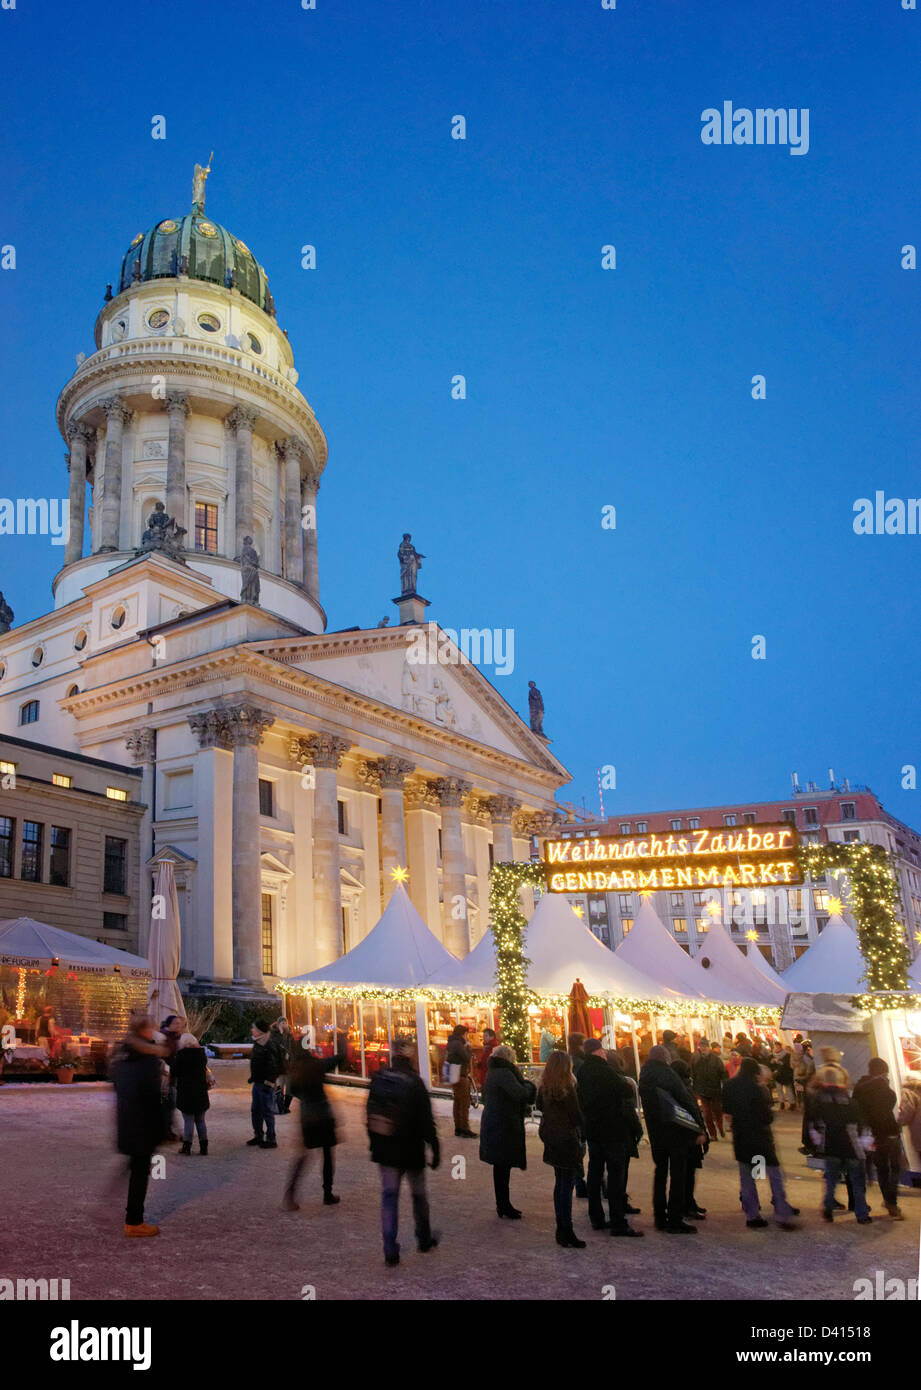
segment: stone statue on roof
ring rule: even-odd
[[[402,594],[415,594],[418,572],[425,557],[416,551],[412,543],[410,533],[404,533],[402,541],[398,550],[398,558],[400,565],[401,589]]]

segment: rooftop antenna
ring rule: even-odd
[[[835,781],[834,772],[832,768],[828,768],[829,784],[829,789],[835,790]]]
[[[800,790],[798,776],[798,774],[795,770],[791,775],[792,785],[794,793],[799,792]]]
[[[598,768],[597,773],[600,808],[600,813],[602,821],[605,819],[605,812],[600,768]]]

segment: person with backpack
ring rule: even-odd
[[[323,1154],[322,1175],[323,1205],[338,1205],[341,1199],[333,1193],[334,1162],[333,1149],[337,1142],[334,1113],[325,1092],[324,1079],[327,1074],[344,1064],[344,1055],[323,1058],[301,1048],[299,1054],[293,1057],[288,1074],[290,1094],[298,1099],[299,1104],[303,1150],[292,1164],[283,1198],[283,1209],[290,1211],[300,1210],[296,1199],[298,1182],[310,1150],[321,1149]]]
[[[400,1260],[400,1246],[397,1239],[400,1189],[404,1175],[411,1192],[416,1238],[419,1251],[425,1254],[439,1244],[439,1237],[432,1232],[425,1177],[426,1147],[431,1151],[431,1169],[436,1171],[440,1162],[440,1146],[428,1091],[412,1064],[413,1044],[409,1039],[395,1038],[392,1043],[390,1065],[379,1070],[371,1079],[367,1103],[366,1120],[372,1162],[380,1165],[382,1230],[385,1264],[396,1267]]]

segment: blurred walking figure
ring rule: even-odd
[[[155,1040],[167,1048],[165,1059],[166,1070],[162,1077],[162,1092],[165,1115],[165,1127],[168,1140],[177,1140],[181,1138],[179,1132],[174,1129],[174,1113],[177,1108],[176,1083],[173,1068],[173,1062],[179,1046],[179,1042],[184,1030],[184,1020],[173,1013],[165,1017],[160,1026],[160,1037]]]
[[[591,1225],[596,1230],[608,1229],[615,1236],[642,1236],[642,1232],[633,1230],[627,1221],[626,1180],[628,1157],[635,1152],[642,1130],[636,1111],[634,1092],[623,1073],[609,1064],[600,1040],[588,1039],[584,1045],[585,1058],[577,1083],[578,1098],[584,1120],[584,1133],[588,1148],[588,1206]],[[606,1172],[610,1220],[605,1219],[602,1197],[602,1182]]]
[[[858,1132],[860,1113],[848,1090],[848,1074],[840,1064],[840,1054],[833,1048],[821,1048],[822,1065],[818,1068],[806,1094],[806,1116],[810,1139],[816,1153],[824,1158],[825,1186],[823,1219],[832,1223],[837,1182],[842,1178],[849,1180],[858,1224],[872,1223],[866,1198],[865,1147],[861,1144]]]
[[[167,1048],[154,1042],[154,1025],[147,1015],[137,1015],[132,1018],[128,1031],[116,1050],[112,1063],[112,1077],[116,1101],[117,1145],[119,1152],[128,1157],[129,1180],[124,1233],[128,1237],[151,1237],[159,1234],[159,1226],[145,1223],[144,1212],[152,1155],[165,1138],[164,1113],[161,1085],[161,1061],[166,1055]]]
[[[723,1123],[722,1098],[723,1084],[727,1077],[727,1071],[721,1057],[719,1044],[715,1043],[711,1046],[704,1037],[698,1041],[698,1050],[691,1067],[694,1092],[698,1099],[708,1134],[711,1140],[725,1137]]]
[[[921,1155],[921,1076],[909,1076],[905,1079],[896,1119],[898,1125],[908,1127],[911,1141],[916,1151]]]
[[[49,1058],[53,1057],[56,1049],[55,1039],[57,1030],[52,1006],[48,1005],[43,1008],[37,1021],[36,1036],[36,1041],[45,1051]]]
[[[783,1111],[788,1104],[791,1110],[796,1108],[795,1081],[793,1058],[790,1050],[781,1043],[776,1043],[774,1049],[774,1073],[779,1095],[780,1110]]]
[[[300,1209],[296,1199],[298,1182],[310,1150],[321,1149],[323,1157],[322,1168],[323,1205],[336,1205],[341,1199],[333,1193],[334,1166],[333,1149],[337,1142],[334,1113],[327,1096],[324,1083],[326,1075],[345,1064],[344,1054],[323,1058],[300,1048],[300,1054],[294,1059],[289,1077],[290,1093],[299,1100],[301,1129],[304,1151],[293,1161],[283,1199],[283,1208],[292,1212]]]
[[[173,1060],[173,1074],[176,1086],[176,1104],[183,1117],[183,1141],[179,1152],[184,1155],[190,1155],[194,1127],[198,1137],[200,1154],[207,1156],[208,1152],[208,1136],[204,1113],[211,1107],[208,1095],[209,1085],[209,1075],[205,1050],[193,1034],[185,1033],[179,1037],[178,1047]]]
[[[448,1079],[453,1093],[453,1112],[456,1137],[471,1138],[475,1136],[469,1127],[469,1114],[471,1089],[470,1082],[472,1053],[467,1043],[468,1027],[459,1023],[454,1029],[448,1039],[445,1057],[445,1067],[450,1070]]]
[[[533,1103],[536,1093],[534,1085],[522,1075],[516,1064],[515,1052],[508,1045],[498,1045],[491,1054],[482,1095],[484,1108],[480,1128],[479,1156],[482,1161],[492,1166],[497,1215],[501,1218],[520,1219],[522,1212],[511,1205],[509,1187],[512,1167],[526,1170],[525,1114],[527,1107]],[[554,1052],[547,1064],[555,1057],[566,1054]]]
[[[765,1229],[769,1223],[761,1216],[759,1195],[752,1166],[759,1160],[763,1161],[768,1177],[776,1222],[785,1232],[798,1229],[792,1218],[800,1213],[789,1204],[771,1129],[773,1114],[769,1093],[761,1078],[762,1067],[754,1058],[744,1058],[737,1075],[726,1083],[723,1089],[723,1107],[732,1120],[733,1151],[738,1164],[740,1180],[740,1200],[750,1229]]]
[[[539,1131],[544,1147],[543,1161],[554,1168],[555,1180],[553,1197],[556,1222],[556,1243],[564,1247],[584,1249],[587,1244],[576,1236],[572,1222],[572,1203],[577,1174],[582,1171],[583,1155],[584,1121],[579,1104],[570,1055],[561,1051],[553,1053],[546,1063],[537,1099],[538,1108],[543,1112]],[[599,1061],[598,1065],[608,1072],[607,1064]],[[589,1061],[585,1060],[580,1075],[584,1073]],[[600,1208],[600,1174],[598,1204]]]
[[[404,1175],[411,1191],[416,1239],[419,1251],[425,1253],[438,1246],[438,1236],[432,1233],[425,1178],[426,1146],[431,1150],[431,1168],[436,1170],[440,1161],[440,1148],[428,1091],[412,1064],[413,1043],[400,1038],[393,1040],[390,1066],[377,1071],[371,1079],[367,1105],[367,1123],[372,1161],[380,1165],[382,1230],[385,1262],[388,1266],[398,1265],[400,1258],[400,1246],[397,1239],[400,1188]]]
[[[873,1150],[870,1156],[888,1215],[895,1220],[905,1219],[898,1205],[898,1189],[901,1164],[901,1145],[900,1126],[895,1114],[896,1096],[889,1084],[889,1070],[884,1058],[875,1057],[869,1061],[867,1073],[854,1086],[853,1098],[857,1106],[861,1124],[873,1137]]]
[[[258,1019],[252,1026],[251,1033],[253,1040],[249,1082],[252,1086],[251,1118],[254,1135],[246,1144],[252,1147],[277,1148],[275,1125],[276,1106],[275,1086],[280,1070],[280,1061],[277,1049],[272,1039],[268,1023]]]

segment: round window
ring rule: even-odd
[[[220,331],[220,321],[216,316],[207,313],[203,313],[198,316],[198,324],[205,332],[214,333]]]
[[[118,607],[113,613],[110,621],[112,629],[119,629],[124,625],[126,618],[126,610],[122,607]]]
[[[175,232],[178,227],[178,223],[174,220],[169,219],[159,223],[158,232],[165,234],[169,234]]]
[[[38,667],[41,665],[44,658],[44,651],[43,647],[39,646],[34,649],[31,660],[33,667]]]
[[[211,223],[207,221],[202,221],[197,224],[196,230],[201,234],[208,237],[217,237],[217,228]]]
[[[251,351],[256,354],[261,354],[263,350],[260,340],[252,333],[248,333],[246,334],[248,345]]]
[[[80,630],[76,635],[74,641],[74,646],[75,650],[80,651],[84,650],[87,644],[87,634],[85,630]]]
[[[148,317],[147,322],[149,327],[153,329],[160,329],[164,327],[168,324],[170,317],[169,312],[165,309],[161,308],[153,311]]]

